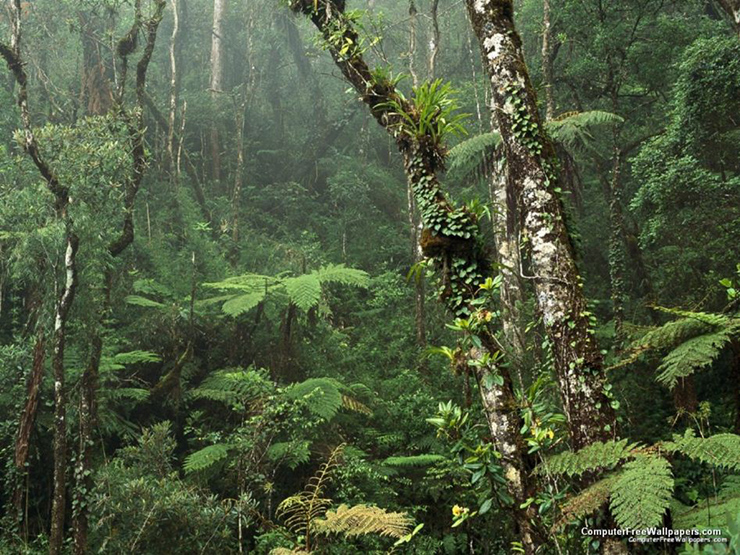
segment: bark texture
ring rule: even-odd
[[[614,434],[615,417],[605,388],[607,384],[601,355],[590,326],[589,315],[564,218],[562,206],[556,188],[557,162],[553,146],[545,133],[538,113],[535,94],[525,65],[521,41],[515,29],[513,18],[513,4],[511,0],[465,0],[491,82],[493,114],[502,138],[509,171],[509,186],[513,188],[521,204],[522,229],[529,243],[529,253],[537,302],[551,346],[564,409],[568,421],[573,448],[579,449],[593,442],[611,438]]]
[[[219,94],[223,92],[224,63],[223,42],[223,25],[228,4],[227,0],[214,0],[213,22],[212,29],[210,64],[211,70],[209,86],[215,109],[217,106]],[[218,181],[221,177],[220,144],[219,131],[215,119],[211,131],[211,149],[213,178]]]

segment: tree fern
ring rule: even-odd
[[[537,468],[538,473],[543,474],[549,473],[559,475],[577,476],[589,471],[611,469],[623,460],[634,456],[634,450],[638,448],[638,444],[629,444],[627,438],[619,441],[596,442],[576,452],[567,451],[550,457]]]
[[[186,473],[190,474],[208,469],[217,463],[227,458],[229,450],[232,446],[225,443],[221,443],[208,446],[191,454],[186,457],[183,467]]]
[[[662,444],[662,448],[669,452],[680,453],[692,459],[719,467],[736,471],[740,471],[740,436],[728,433],[711,436],[706,438],[696,437],[693,430],[687,430],[683,436],[675,435],[672,442],[666,442]]]
[[[250,293],[242,294],[230,297],[222,304],[222,311],[229,316],[235,317],[247,312],[257,306],[260,302],[264,300],[266,293],[265,291],[256,291]]]
[[[252,369],[246,370],[222,370],[213,373],[208,377],[197,387],[188,392],[186,400],[205,399],[224,403],[230,405],[237,403],[243,404],[248,403],[270,393],[274,390],[274,386],[267,376],[264,371]]]
[[[658,368],[659,372],[655,380],[673,390],[680,379],[691,375],[697,371],[712,365],[719,356],[732,340],[735,334],[734,329],[723,329],[721,331],[692,338],[682,343],[666,355]]]
[[[310,442],[305,440],[296,440],[294,441],[273,443],[267,450],[267,456],[270,461],[276,464],[281,464],[293,470],[302,464],[308,463],[310,459]]]
[[[617,523],[623,528],[631,528],[635,529],[656,526],[660,524],[663,516],[671,501],[674,483],[670,465],[664,458],[652,455],[640,455],[624,465],[624,470],[618,475],[611,488],[611,496],[610,509]]]
[[[342,504],[335,510],[327,512],[324,518],[315,522],[316,531],[325,534],[340,534],[347,537],[372,534],[400,539],[410,532],[413,521],[406,513],[390,512],[378,507],[362,505],[349,506]]]
[[[303,382],[291,385],[286,389],[286,393],[289,398],[300,399],[306,402],[309,411],[327,420],[331,420],[336,414],[343,403],[340,384],[334,380],[329,378],[312,378]]]
[[[361,270],[349,268],[342,264],[336,265],[331,264],[322,267],[314,273],[322,284],[335,283],[350,286],[365,288],[369,286],[369,277],[367,273]]]
[[[478,135],[461,142],[450,150],[448,154],[450,175],[464,182],[482,179],[489,175],[494,165],[498,149],[501,143],[500,133],[493,132]]]

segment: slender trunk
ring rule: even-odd
[[[227,0],[214,0],[213,7],[213,19],[211,43],[210,68],[211,72],[209,85],[214,109],[214,117],[210,135],[213,179],[217,181],[221,179],[220,141],[216,113],[218,109],[218,103],[219,94],[223,92],[224,57],[223,52],[223,28],[227,7]]]
[[[542,55],[542,67],[544,84],[546,112],[546,120],[549,121],[554,118],[555,110],[555,106],[553,86],[553,56],[552,41],[553,37],[551,21],[550,0],[544,0],[543,9]]]
[[[491,81],[493,114],[501,134],[508,166],[510,185],[514,187],[522,207],[522,228],[528,239],[536,298],[553,353],[556,373],[573,447],[579,449],[593,442],[608,439],[614,436],[615,415],[605,388],[607,381],[600,352],[590,325],[587,304],[582,289],[582,280],[576,266],[560,199],[557,190],[557,162],[552,144],[544,133],[523,55],[522,44],[514,25],[512,0],[479,1],[466,0],[468,10]]]
[[[170,73],[169,108],[167,127],[167,166],[169,170],[172,182],[177,184],[178,180],[177,170],[178,164],[177,156],[176,127],[177,123],[176,121],[179,86],[179,79],[178,64],[179,60],[180,12],[180,0],[171,0],[173,16],[173,28],[170,40],[169,49]]]
[[[733,353],[733,365],[735,388],[735,413],[734,434],[740,434],[740,340],[734,340],[731,346]]]
[[[239,246],[239,221],[241,194],[243,183],[244,161],[244,124],[247,99],[245,94],[240,104],[236,108],[237,146],[237,162],[236,166],[234,188],[232,198],[232,237],[234,244],[234,260],[238,262]]]
[[[15,443],[14,460],[16,470],[18,474],[17,484],[13,496],[13,506],[19,521],[22,525],[21,530],[23,537],[27,537],[27,528],[28,524],[23,516],[23,506],[25,486],[25,480],[28,473],[28,466],[30,443],[30,439],[33,429],[38,409],[39,397],[44,372],[45,352],[45,335],[41,325],[39,328],[33,350],[33,359],[31,373],[28,380],[26,400],[20,419]]]
[[[430,80],[434,79],[436,63],[436,59],[440,48],[441,35],[439,26],[438,15],[439,0],[432,0],[430,15],[432,23],[432,37],[429,46],[428,71],[428,75]]]
[[[717,0],[722,9],[725,11],[729,18],[733,28],[740,39],[740,0]]]
[[[52,364],[54,383],[54,456],[53,493],[49,550],[50,555],[57,555],[61,553],[64,535],[66,492],[67,435],[64,354],[66,336],[66,325],[77,287],[77,277],[76,256],[79,244],[77,237],[69,228],[67,232],[65,258],[66,280],[57,304],[54,327]]]
[[[417,11],[414,0],[410,0],[409,7],[409,50],[407,54],[408,58],[408,64],[409,72],[412,78],[412,84],[414,87],[418,86],[419,82],[415,66],[416,42],[416,35]]]
[[[81,103],[85,108],[86,114],[91,115],[104,115],[109,111],[113,103],[113,96],[103,56],[101,52],[101,42],[96,33],[99,21],[96,15],[79,11],[78,18],[80,26],[83,60],[82,66]]]

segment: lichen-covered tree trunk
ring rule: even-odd
[[[717,0],[722,9],[726,12],[735,31],[740,39],[740,0]]]
[[[546,112],[546,119],[549,120],[553,119],[555,112],[555,104],[553,86],[553,52],[552,43],[553,37],[552,28],[550,0],[544,0],[543,7],[543,21],[542,44],[542,67],[544,84]]]
[[[622,326],[624,322],[626,293],[625,288],[625,272],[626,266],[624,236],[624,220],[622,208],[622,184],[621,175],[623,154],[616,144],[616,138],[612,162],[611,179],[605,181],[605,191],[609,209],[609,250],[608,254],[611,289],[612,311],[615,328],[615,334],[618,340],[622,338]]]
[[[364,61],[361,51],[350,46],[361,44],[351,21],[343,14],[344,3],[337,0],[294,0],[291,4],[292,9],[309,17],[321,33],[336,64],[346,79],[354,88],[380,125],[391,134],[403,159],[406,176],[422,218],[423,228],[419,241],[424,255],[432,261],[441,281],[440,297],[454,314],[468,310],[475,318],[475,310],[471,303],[475,299],[479,286],[491,272],[488,252],[481,242],[476,218],[464,208],[455,208],[444,195],[437,177],[444,164],[443,148],[429,135],[422,136],[405,133],[400,129],[401,119],[398,110],[417,118],[413,103],[399,95],[390,81],[373,73]],[[514,499],[513,515],[525,553],[534,554],[540,544],[536,530],[536,516],[531,506],[522,508],[533,489],[525,465],[520,433],[521,422],[508,369],[483,364],[478,367],[476,373],[488,423],[494,442],[502,454],[502,463],[509,493]],[[469,355],[475,359],[498,351],[492,329],[484,325],[477,333],[482,346]],[[503,377],[503,385],[495,378],[497,374]],[[341,51],[347,45],[351,53]]]
[[[521,42],[513,22],[513,4],[511,0],[465,0],[491,82],[493,114],[501,134],[508,166],[510,186],[514,187],[522,209],[522,230],[528,242],[533,281],[538,305],[553,354],[563,406],[569,424],[572,446],[578,449],[593,442],[613,437],[615,418],[607,390],[602,357],[592,331],[581,279],[576,265],[557,190],[557,161],[552,144],[545,134],[537,109],[535,94],[525,64]]]

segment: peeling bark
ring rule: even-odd
[[[512,0],[465,0],[492,85],[493,113],[503,140],[509,171],[510,186],[514,188],[522,206],[522,229],[528,241],[537,304],[553,351],[556,372],[565,413],[568,420],[573,448],[579,449],[593,442],[611,438],[614,434],[615,415],[604,387],[607,383],[601,355],[590,327],[588,311],[565,222],[561,202],[556,191],[556,159],[553,145],[544,133],[537,109],[535,95],[525,64],[521,42],[514,25]]]

